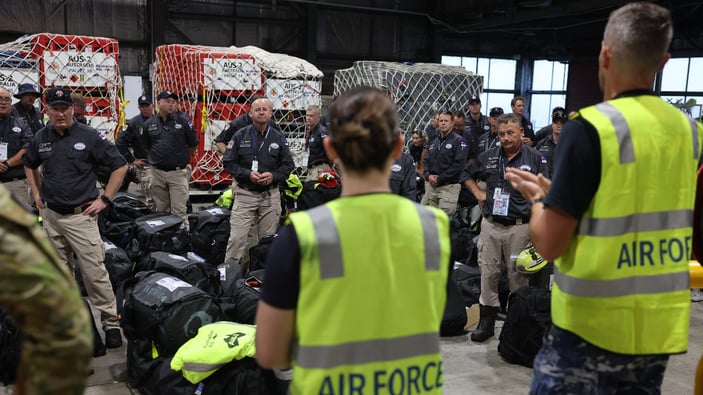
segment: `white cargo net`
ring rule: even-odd
[[[86,102],[86,117],[89,124],[107,138],[113,140],[114,134],[119,122],[125,118],[119,95],[121,82],[118,64],[119,54],[118,41],[108,38],[41,33],[21,37],[15,41],[0,44],[0,85],[8,89],[13,94],[17,93],[18,84],[31,83],[41,92],[50,87],[63,87],[83,95]],[[38,109],[43,110],[43,100],[39,99],[35,103]],[[13,103],[17,101],[13,96]]]
[[[483,77],[475,75],[463,67],[424,63],[409,64],[374,61],[356,61],[351,68],[336,71],[334,77],[334,97],[338,96],[345,91],[355,87],[364,86],[375,87],[389,92],[398,107],[401,131],[424,130],[429,123],[433,115],[442,110],[449,111],[467,111],[470,97],[482,93]]]
[[[155,79],[155,92],[169,90],[179,95],[181,110],[187,113],[193,121],[201,141],[193,171],[192,182],[213,185],[231,182],[231,177],[223,169],[221,159],[217,154],[214,140],[229,122],[248,111],[253,95],[263,95],[273,101],[273,120],[278,123],[287,138],[299,174],[303,172],[301,168],[304,153],[305,111],[308,107],[322,105],[320,96],[322,72],[309,62],[289,55],[271,53],[256,47],[217,47],[186,45],[165,45],[156,48]]]

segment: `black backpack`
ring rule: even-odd
[[[471,265],[477,265],[477,251],[478,233],[475,232],[468,228],[460,228],[457,230],[452,230],[450,235],[451,247],[451,256],[452,262],[459,262]]]
[[[277,236],[276,234],[272,235],[266,236],[259,240],[258,244],[250,248],[249,253],[250,262],[249,263],[249,272],[264,269],[269,250],[271,245]]]
[[[1,307],[0,310],[0,382],[4,385],[9,385],[15,382],[21,354],[21,345],[23,337],[23,333],[17,328]]]
[[[455,279],[455,274],[453,271],[448,280],[447,289],[447,298],[440,328],[440,336],[459,336],[464,335],[467,333],[464,329],[467,323],[467,317],[466,306],[463,298]]]
[[[197,225],[191,229],[192,238],[191,243],[193,251],[203,258],[209,263],[213,265],[217,265],[224,262],[227,245],[230,233],[230,220],[231,210],[221,207],[217,206],[202,210],[197,215]]]
[[[126,251],[131,258],[136,261],[141,261],[151,252],[161,251],[177,254],[185,254],[190,248],[190,236],[181,218],[175,215],[168,213],[154,213],[136,219],[134,223],[134,238],[127,247]]]
[[[509,296],[508,311],[499,339],[498,352],[506,362],[531,367],[535,357],[542,345],[544,335],[551,325],[551,292],[531,286],[527,286],[519,289]]]
[[[255,324],[256,314],[260,297],[260,288],[264,280],[264,270],[250,272],[247,277],[237,280],[235,284],[235,289],[232,298],[234,304],[234,308],[230,313],[229,319],[235,322],[247,324]]]
[[[465,304],[465,306],[469,307],[475,304],[479,303],[479,299],[481,291],[481,275],[480,271],[477,267],[468,265],[455,265],[454,276],[457,283]]]

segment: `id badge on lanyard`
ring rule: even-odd
[[[508,214],[510,199],[510,194],[503,191],[502,188],[495,188],[494,193],[493,200],[494,198],[492,214],[496,216],[507,216]]]

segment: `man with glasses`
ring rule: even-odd
[[[97,215],[108,206],[121,185],[127,169],[127,165],[115,146],[101,137],[96,130],[73,120],[73,104],[68,90],[64,88],[51,88],[46,93],[47,114],[51,125],[38,131],[27,148],[23,161],[35,204],[40,210],[46,232],[57,251],[59,260],[73,271],[73,261],[68,258],[75,253],[81,265],[81,270],[90,302],[101,312],[101,319],[105,335],[106,348],[117,348],[123,344],[116,309],[116,299],[104,263],[104,251],[97,224]],[[111,172],[104,194],[99,196],[96,171],[99,166],[108,167]],[[38,167],[44,165],[44,176],[40,179]]]
[[[147,152],[143,146],[141,140],[144,123],[154,115],[154,107],[151,99],[145,95],[138,97],[139,114],[128,121],[127,125],[119,134],[115,144],[120,152],[128,162],[136,168],[136,173],[139,180],[139,184],[145,199],[145,202],[151,210],[155,210],[154,202],[150,192],[151,184],[151,169],[147,161]]]
[[[31,200],[29,192],[29,187],[22,163],[22,157],[29,143],[33,137],[33,133],[28,125],[22,120],[12,115],[11,96],[10,92],[5,88],[0,87],[0,181],[12,194],[17,200],[29,207],[31,206]]]

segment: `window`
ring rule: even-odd
[[[661,93],[661,97],[671,103],[685,103],[693,99],[697,103],[690,108],[690,115],[695,118],[700,118],[703,114],[703,76],[700,71],[703,69],[703,57],[695,58],[674,58],[669,60],[666,64],[660,76],[661,84],[660,89]]]
[[[517,62],[511,59],[485,58],[449,56],[443,56],[441,63],[448,65],[461,66],[477,75],[483,76],[484,80],[483,93],[480,95],[482,104],[482,112],[484,116],[491,107],[502,107],[505,112],[510,112],[510,101],[515,95],[515,81]],[[468,109],[461,109],[465,111]]]
[[[563,63],[544,60],[534,61],[531,102],[529,104],[529,116],[534,128],[535,132],[541,128],[551,124],[551,112],[553,108],[558,106],[565,107],[566,100],[568,72],[568,65]]]

